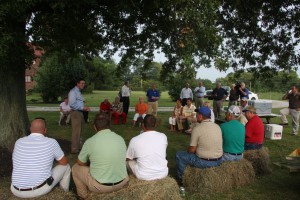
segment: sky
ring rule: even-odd
[[[225,77],[230,73],[234,71],[232,70],[234,69],[230,68],[225,72],[221,72],[214,67],[213,66],[210,68],[201,67],[197,70],[197,74],[196,78],[204,79],[208,79],[212,81],[213,82],[215,82],[216,79],[221,77]],[[154,61],[156,62],[160,62],[162,63],[166,61],[166,58],[163,53],[159,53],[155,52],[154,54],[155,56]],[[113,58],[117,63],[120,61],[120,58],[117,53],[113,56]],[[300,77],[300,69],[299,67],[297,71],[298,77]]]

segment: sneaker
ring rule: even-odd
[[[297,136],[297,134],[292,134],[294,133],[290,134],[292,136]]]
[[[280,125],[284,125],[282,126],[288,125],[288,123],[280,123]]]

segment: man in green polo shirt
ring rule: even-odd
[[[80,153],[76,164],[72,168],[72,174],[76,187],[78,196],[86,200],[89,191],[97,193],[106,193],[116,191],[122,188],[129,180],[126,168],[126,145],[123,138],[110,130],[109,127],[110,122],[109,118],[106,114],[100,113],[95,116],[94,127],[97,133],[85,142]]]
[[[226,114],[226,120],[228,121],[220,125],[222,131],[223,143],[223,153],[222,160],[225,161],[237,161],[242,159],[243,157],[245,138],[245,126],[241,123],[238,121],[238,117],[241,115],[241,111],[239,107],[234,105],[233,105],[228,108],[228,110]]]

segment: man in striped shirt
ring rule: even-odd
[[[45,120],[41,118],[33,120],[30,127],[31,135],[21,138],[16,141],[12,156],[13,166],[11,190],[14,195],[21,198],[32,198],[41,196],[50,192],[55,185],[59,182],[61,188],[65,191],[69,191],[70,174],[71,170],[66,157],[65,157],[64,153],[56,140],[45,136],[46,132],[46,127]],[[53,162],[55,160],[59,163],[52,169]]]

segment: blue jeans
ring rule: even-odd
[[[249,143],[245,143],[244,148],[244,150],[249,150],[260,149],[262,146],[262,144]]]
[[[221,165],[222,161],[222,159],[220,159],[216,161],[209,161],[199,158],[196,154],[192,153],[188,153],[187,151],[178,151],[176,154],[176,168],[178,177],[181,181],[185,169],[187,165],[189,165],[193,167],[202,168],[202,169],[205,168],[213,167]]]
[[[243,154],[239,155],[234,155],[227,153],[224,152],[222,157],[222,161],[238,161],[242,159],[243,158]]]

